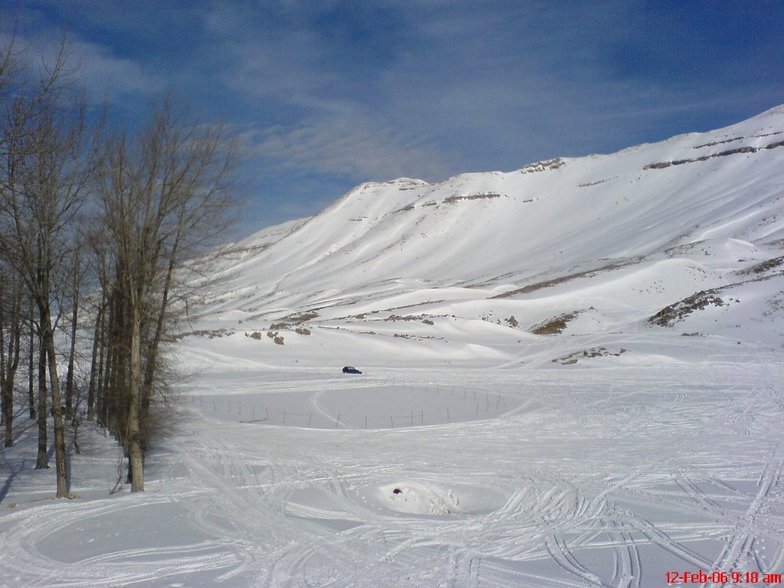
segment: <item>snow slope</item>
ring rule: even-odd
[[[744,297],[723,307],[722,318],[743,314],[746,328],[739,336],[751,344],[759,338],[778,340],[781,331],[757,328],[780,290],[780,263],[784,231],[781,171],[784,160],[784,108],[779,107],[736,125],[710,133],[683,135],[658,144],[637,146],[618,153],[538,163],[507,173],[463,174],[436,185],[408,179],[359,186],[320,215],[285,227],[262,232],[235,246],[235,257],[213,259],[202,272],[201,284],[215,283],[189,311],[195,328],[233,335],[272,330],[282,336],[284,345],[261,350],[267,361],[288,365],[295,360],[325,362],[334,349],[333,332],[336,328],[352,335],[346,352],[383,365],[390,336],[406,337],[407,345],[394,341],[396,352],[409,353],[411,362],[422,356],[422,340],[444,360],[473,358],[479,345],[494,360],[529,355],[530,332],[551,318],[576,313],[565,328],[565,334],[637,332],[646,319],[665,307],[700,291],[721,288],[725,299],[752,279],[765,278],[770,282],[753,288],[763,299]],[[702,325],[699,319],[689,319],[689,327],[707,337],[727,335],[721,324]],[[295,329],[307,328],[313,335],[306,341]]]
[[[180,278],[191,291],[174,353],[182,369],[180,420],[149,457],[147,493],[107,495],[117,476],[117,450],[95,430],[82,431],[82,455],[73,455],[75,501],[53,501],[51,472],[33,472],[33,431],[20,431],[17,446],[5,451],[0,492],[0,586],[408,586],[649,587],[666,585],[757,586],[778,584],[784,565],[784,398],[781,385],[784,333],[784,106],[730,127],[603,155],[535,163],[510,172],[464,174],[434,185],[408,178],[359,186],[318,216],[273,227],[193,262]],[[339,372],[348,363],[365,371],[356,377]]]

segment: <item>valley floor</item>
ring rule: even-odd
[[[33,429],[21,433],[16,447],[5,450],[0,493],[0,586],[388,586],[647,587],[673,585],[774,586],[784,568],[784,395],[781,370],[772,355],[741,362],[716,360],[686,363],[663,359],[656,365],[551,366],[534,369],[376,368],[354,377],[324,368],[209,369],[182,386],[180,419],[149,458],[145,494],[109,493],[117,477],[117,448],[90,428],[82,432],[82,454],[73,456],[75,500],[53,500],[53,471],[34,472]]]

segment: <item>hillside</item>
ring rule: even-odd
[[[357,357],[366,362],[388,364],[390,345],[409,362],[421,357],[467,360],[492,357],[492,363],[523,362],[544,345],[557,355],[579,346],[580,335],[612,342],[630,334],[663,341],[670,335],[692,334],[718,343],[726,337],[750,346],[781,344],[782,266],[784,251],[784,195],[781,172],[784,167],[784,106],[715,132],[690,134],[605,155],[539,162],[514,171],[464,174],[433,185],[410,179],[360,185],[319,215],[260,232],[199,263],[196,284],[207,287],[190,305],[189,330],[237,339],[259,331],[280,337],[276,346],[273,337],[244,341],[247,353],[282,366],[295,362],[338,363]],[[633,355],[645,354],[645,349],[626,349]]]

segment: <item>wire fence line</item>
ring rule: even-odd
[[[220,420],[228,420],[240,422],[311,428],[356,429],[382,429],[423,426],[475,420],[497,417],[507,412],[517,404],[502,394],[469,387],[395,380],[390,378],[348,382],[345,388],[327,390],[320,392],[245,393],[201,395],[189,395],[191,404],[207,415]]]

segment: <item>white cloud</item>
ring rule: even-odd
[[[295,11],[307,8],[295,2],[280,28],[249,36],[247,26],[255,13],[232,5],[214,4],[207,18],[208,28],[219,35],[235,34],[223,47],[228,66],[222,74],[225,84],[270,109],[288,112],[278,127],[258,136],[259,150],[267,161],[288,168],[319,170],[365,179],[410,175],[431,179],[468,169],[507,167],[521,164],[577,133],[580,141],[587,135],[578,131],[582,124],[640,90],[631,83],[621,84],[610,77],[596,49],[611,37],[625,37],[624,23],[638,3],[619,2],[616,9],[595,13],[588,7],[563,10],[542,1],[508,5],[497,11],[471,3],[447,1],[437,5],[421,1],[415,10],[403,11],[402,23],[378,23],[402,30],[403,38],[391,37],[390,58],[356,68],[344,61],[346,48],[340,42],[303,24],[306,19]],[[595,37],[596,28],[584,27],[587,17],[600,20],[607,33],[600,39]],[[360,62],[365,58],[360,47],[355,59]]]
[[[456,171],[455,161],[439,146],[425,137],[402,130],[375,126],[367,121],[334,118],[315,120],[289,127],[281,126],[270,127],[256,134],[254,138],[254,153],[277,168],[295,174],[319,173],[344,176],[360,181],[371,180],[385,180],[404,175],[430,180],[442,179]]]
[[[150,95],[159,93],[166,88],[166,81],[159,76],[144,70],[142,66],[132,60],[113,56],[109,50],[102,46],[78,41],[69,44],[69,50],[78,68],[76,74],[93,97],[114,101],[129,96]]]
[[[110,50],[99,45],[82,41],[73,36],[66,36],[64,43],[66,62],[66,70],[75,82],[86,91],[88,99],[95,102],[114,101],[130,97],[138,98],[161,92],[166,86],[166,81],[159,76],[146,72],[141,65],[131,60],[114,56]],[[35,37],[16,37],[13,42],[21,59],[32,69],[49,67],[55,62],[62,47],[63,38],[50,34],[42,34]],[[6,34],[0,36],[0,41],[4,46],[12,39]]]

